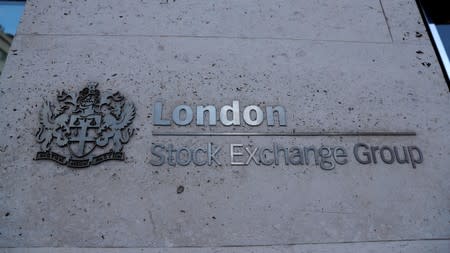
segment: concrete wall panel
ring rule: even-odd
[[[449,102],[431,47],[423,45],[388,45],[330,42],[325,43],[269,40],[228,40],[185,38],[159,38],[92,36],[19,36],[14,43],[15,53],[9,60],[2,83],[2,132],[2,193],[3,213],[10,212],[9,217],[2,217],[2,246],[97,246],[120,247],[147,246],[200,246],[282,244],[352,241],[445,238],[449,236],[448,209],[449,171],[445,158],[448,154],[448,126]],[[110,162],[84,170],[72,170],[52,163],[31,160],[40,147],[34,140],[42,98],[53,99],[59,89],[79,90],[87,80],[100,81],[100,89],[120,90],[136,104],[138,113],[134,124],[139,129],[125,150],[128,155],[126,163]],[[418,145],[424,150],[425,162],[415,170],[409,165],[358,165],[356,161],[329,172],[314,166],[265,166],[231,167],[227,165],[207,167],[153,167],[149,164],[151,143],[172,143],[176,145],[200,147],[210,142],[225,147],[233,142],[256,146],[279,145],[341,145],[351,150],[354,143],[363,142],[375,145]],[[230,104],[233,99],[239,99],[242,104],[282,104],[288,109],[288,130],[307,131],[373,130],[416,131],[417,137],[311,137],[305,138],[271,137],[243,138],[197,137],[154,137],[151,120],[153,103],[161,99],[169,108],[181,104]],[[426,52],[420,56],[433,63],[430,67],[423,66],[414,51],[419,50]],[[176,193],[180,184],[186,189],[181,195]],[[183,127],[170,127],[171,131],[187,130]],[[217,130],[229,129],[218,125]],[[258,130],[269,128],[263,125]]]
[[[0,244],[3,252],[54,251],[70,252],[76,250],[88,252],[114,251],[113,247],[125,247],[127,251],[158,252],[196,251],[249,252],[448,252],[450,233],[450,177],[449,156],[450,96],[429,39],[423,34],[424,29],[413,1],[167,1],[44,1],[28,1],[24,17],[0,80]],[[32,160],[40,147],[34,138],[39,126],[39,112],[44,100],[56,100],[57,90],[80,91],[88,81],[99,81],[99,90],[119,91],[136,105],[135,134],[125,148],[125,162],[107,162],[82,170],[71,169],[51,162]],[[283,105],[287,111],[287,127],[247,126],[226,127],[219,124],[211,127],[185,126],[156,127],[152,124],[154,103],[161,100],[167,110],[181,104],[193,106],[213,104],[219,107],[239,99],[242,108],[248,105]],[[344,146],[349,154],[349,163],[328,171],[314,165],[234,166],[229,165],[229,144],[241,143],[250,147],[295,146]],[[203,147],[209,143],[222,149],[219,158],[223,165],[201,166],[152,166],[150,149],[153,143],[172,144],[178,147]],[[417,136],[213,137],[166,137],[153,135],[154,131],[181,132],[234,131],[238,132],[293,131],[299,132],[414,131]],[[415,168],[408,164],[359,164],[352,155],[353,145],[359,142],[380,146],[419,146],[425,160]],[[91,249],[73,249],[69,247],[86,247]]]
[[[381,7],[378,0],[350,1],[299,1],[290,0],[273,2],[268,0],[260,1],[253,0],[249,1],[206,1],[202,0],[188,1],[168,1],[151,0],[141,1],[133,0],[124,2],[119,0],[85,1],[68,1],[47,0],[43,1],[29,1],[24,19],[25,26],[21,27],[19,33],[58,34],[97,34],[120,35],[152,35],[224,37],[258,37],[329,40],[371,41],[384,42],[390,41],[389,35]]]

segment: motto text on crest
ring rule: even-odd
[[[109,91],[101,92],[97,89],[98,83],[90,82],[78,93],[58,92],[57,103],[45,101],[39,115],[40,127],[36,137],[41,146],[41,151],[37,153],[35,160],[50,160],[74,168],[83,168],[109,160],[124,160],[123,145],[127,143],[134,131],[130,126],[135,116],[135,108],[133,104],[127,101],[119,92],[113,93]]]

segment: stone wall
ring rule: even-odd
[[[363,0],[359,1],[253,0],[244,1],[104,0],[87,1],[29,0],[1,78],[0,99],[0,245],[4,252],[80,252],[70,248],[90,248],[84,252],[116,252],[112,248],[130,248],[125,252],[161,252],[196,251],[213,252],[306,252],[448,252],[450,235],[450,175],[449,158],[450,102],[448,89],[414,0]],[[38,131],[43,100],[56,101],[57,91],[78,92],[90,81],[98,82],[100,91],[118,91],[135,104],[134,134],[124,147],[125,161],[109,161],[84,169],[75,169],[49,161],[37,161],[33,159],[40,150],[35,135]],[[242,107],[256,105],[262,108],[271,105],[283,105],[287,113],[287,126],[211,126],[153,126],[153,106],[158,101],[164,103],[166,119],[176,105],[229,105],[237,99]],[[316,165],[258,165],[253,161],[247,166],[232,166],[229,162],[230,144],[242,144],[252,150],[256,147],[342,146],[349,154],[347,163],[327,171]],[[151,147],[156,144],[198,148],[209,144],[222,148],[219,157],[222,163],[209,166],[152,165]],[[352,156],[355,143],[377,146],[417,146],[423,154],[423,161],[414,168],[410,164],[360,163]],[[416,135],[382,136],[155,136],[156,132],[304,132],[309,133],[408,132]]]

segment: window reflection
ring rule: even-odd
[[[0,76],[6,60],[8,52],[15,34],[16,34],[17,26],[19,22],[21,15],[22,17],[25,1],[16,0],[14,1],[0,1]]]
[[[417,0],[418,5],[424,20],[426,21],[428,31],[433,42],[433,45],[438,55],[440,63],[441,63],[446,80],[450,88],[450,43],[450,12],[448,9],[448,5],[447,1]]]

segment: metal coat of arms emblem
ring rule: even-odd
[[[135,116],[135,106],[129,102],[118,92],[113,93],[109,91],[101,92],[97,89],[98,83],[90,82],[78,93],[58,92],[57,103],[45,101],[39,115],[40,127],[36,137],[41,146],[41,151],[37,153],[35,160],[50,160],[74,168],[83,168],[109,160],[124,160],[123,145],[127,143],[134,131],[130,126]]]

